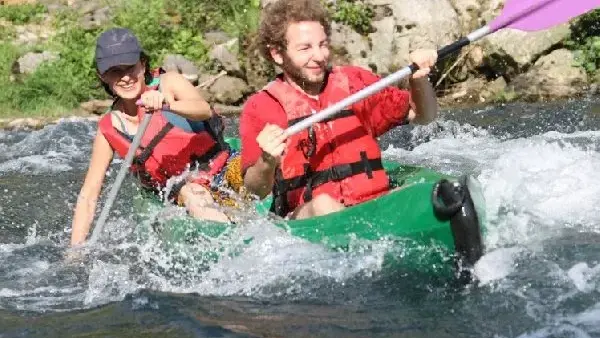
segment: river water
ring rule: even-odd
[[[600,337],[600,185],[596,177],[600,164],[600,97],[542,104],[514,104],[442,111],[441,119],[427,126],[399,128],[382,138],[384,156],[454,174],[472,174],[483,184],[487,217],[486,254],[474,269],[479,282],[464,288],[416,276],[382,273],[382,264],[386,243],[371,243],[371,249],[354,253],[331,252],[288,236],[266,219],[250,213],[228,243],[201,242],[201,247],[229,244],[235,246],[246,236],[256,238],[242,254],[207,265],[181,253],[163,249],[150,239],[136,243],[135,229],[139,228],[133,210],[136,185],[129,177],[125,182],[106,228],[110,238],[91,252],[74,254],[67,250],[73,208],[87,165],[96,123],[73,119],[35,131],[0,132],[0,337],[69,337],[74,336],[179,337]],[[105,187],[109,187],[119,168],[119,159],[112,164]],[[228,132],[235,135],[236,121],[228,119]]]

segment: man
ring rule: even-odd
[[[242,144],[242,170],[246,189],[262,198],[273,192],[274,202],[271,210],[282,217],[298,219],[322,215],[381,196],[390,190],[389,180],[382,166],[380,150],[376,138],[396,126],[411,122],[425,125],[437,116],[437,104],[433,89],[426,76],[438,58],[434,50],[419,50],[412,52],[409,58],[421,68],[410,79],[410,92],[390,87],[362,100],[334,116],[292,136],[286,135],[283,129],[337,102],[379,80],[375,74],[359,67],[329,67],[330,51],[329,45],[330,25],[326,12],[318,0],[279,0],[264,9],[259,32],[261,54],[282,69],[283,73],[263,89],[249,98],[244,107],[240,120],[240,132]]]

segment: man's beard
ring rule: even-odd
[[[311,80],[307,75],[303,74],[303,68],[294,66],[290,59],[284,53],[284,61],[281,67],[282,69],[290,79],[306,92],[309,93],[318,93],[321,89],[324,83],[326,73],[325,69],[321,75],[318,79]]]

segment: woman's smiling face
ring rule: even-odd
[[[101,75],[101,79],[107,84],[113,93],[123,99],[135,99],[139,97],[143,90],[145,66],[142,61],[138,61],[135,65],[124,65],[112,67],[103,74]]]

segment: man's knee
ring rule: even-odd
[[[346,207],[328,194],[319,194],[310,201],[300,206],[291,214],[290,219],[300,219],[312,217],[325,215],[333,212],[340,211]]]
[[[320,194],[315,196],[311,202],[315,215],[322,215],[333,212],[338,211],[344,208],[344,205],[338,201],[328,194]]]
[[[185,205],[196,204],[205,205],[213,202],[212,196],[209,190],[205,187],[199,184],[195,183],[187,183],[180,189],[178,201],[180,205]]]

